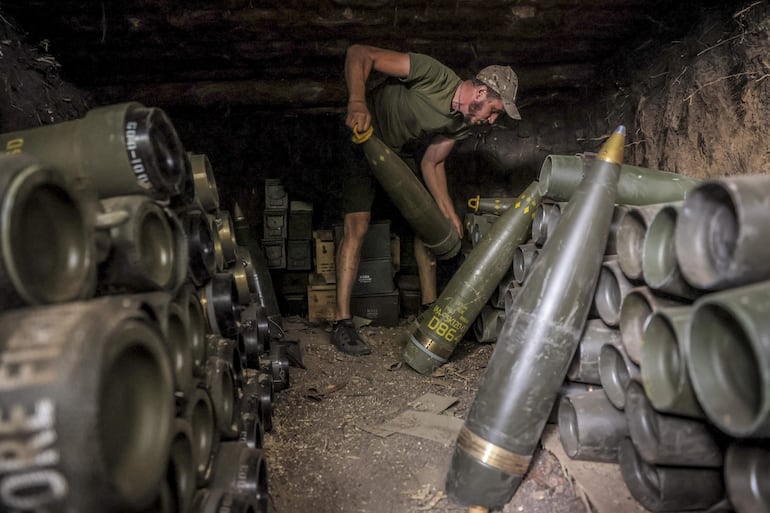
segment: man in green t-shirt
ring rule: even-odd
[[[502,114],[521,119],[515,104],[518,78],[509,66],[491,66],[484,68],[473,80],[462,80],[453,71],[429,56],[415,53],[404,53],[363,45],[353,45],[346,51],[345,74],[349,95],[345,124],[361,134],[372,127],[377,136],[397,153],[402,154],[404,145],[427,136],[432,137],[420,163],[421,176],[442,213],[462,237],[463,228],[448,192],[445,167],[445,161],[457,141],[469,137],[471,125],[491,124]],[[358,334],[351,320],[350,299],[359,263],[363,239],[368,229],[374,197],[373,177],[370,170],[366,169],[346,179],[343,192],[344,225],[343,236],[337,254],[337,314],[332,333],[332,343],[342,352],[354,355],[370,354],[370,349]],[[416,238],[415,253],[420,280],[423,306],[436,300],[436,259]],[[373,69],[390,77],[366,98],[366,82]]]

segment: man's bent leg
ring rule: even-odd
[[[422,302],[423,306],[433,304],[437,298],[437,267],[435,255],[429,250],[425,246],[423,242],[419,237],[414,236],[414,248],[415,258],[417,265],[422,297]]]
[[[370,354],[370,349],[361,339],[352,323],[350,307],[351,296],[358,269],[363,241],[369,225],[370,212],[354,212],[345,214],[344,218],[343,237],[338,248],[336,258],[337,292],[337,303],[336,320],[333,325],[332,338],[332,343],[341,351],[348,354],[357,355]]]

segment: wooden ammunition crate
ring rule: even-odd
[[[314,323],[318,323],[326,321],[330,322],[334,320],[336,305],[336,285],[312,285],[307,287],[308,305],[308,320]]]

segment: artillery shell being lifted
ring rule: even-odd
[[[407,222],[429,250],[439,259],[448,259],[453,257],[459,252],[461,244],[458,233],[449,221],[441,212],[432,196],[404,161],[374,134],[370,131],[363,134],[356,134],[353,141],[361,145],[374,175]]]

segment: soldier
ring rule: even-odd
[[[345,125],[360,134],[372,126],[376,135],[416,171],[416,162],[405,151],[405,145],[428,135],[432,138],[424,153],[419,167],[424,181],[440,210],[462,237],[462,223],[455,210],[447,188],[445,161],[457,141],[469,137],[471,125],[491,124],[504,113],[514,119],[521,119],[515,103],[518,78],[509,66],[489,66],[480,71],[474,79],[462,80],[453,71],[429,56],[415,53],[405,53],[362,45],[351,45],[346,52],[345,74],[349,95]],[[332,342],[339,351],[353,355],[369,355],[370,349],[358,334],[351,320],[350,303],[352,290],[358,268],[363,240],[369,225],[374,194],[373,176],[369,169],[358,169],[345,179],[343,191],[344,226],[342,240],[337,253],[337,311],[332,333]],[[421,285],[422,305],[430,305],[436,298],[436,259],[416,237],[415,253]],[[367,97],[366,82],[373,69],[389,77]]]

